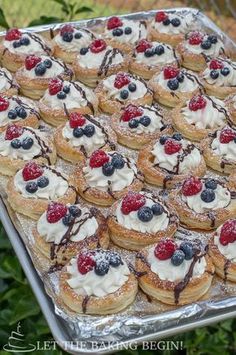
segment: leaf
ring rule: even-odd
[[[93,12],[93,8],[92,10],[91,8],[86,6],[83,6],[79,8],[75,11],[75,14],[77,14],[85,12]]]
[[[15,301],[15,305],[13,309],[13,314],[11,318],[9,320],[9,325],[12,325],[21,320],[29,317],[30,316],[36,315],[40,313],[40,309],[33,295],[25,295],[19,299],[17,303]]]
[[[4,12],[2,8],[0,8],[0,26],[6,29],[9,29],[10,27],[6,19]]]
[[[29,28],[31,26],[35,26],[44,24],[48,24],[62,22],[62,19],[57,17],[40,16],[40,18],[38,19],[33,20],[28,24]]]
[[[1,229],[0,232],[0,250],[12,249],[11,243],[10,242],[8,238],[4,235],[5,233],[4,229]]]
[[[68,5],[66,1],[64,0],[51,0],[61,5],[62,6],[67,7]]]
[[[21,283],[23,282],[23,274],[21,268],[19,267],[19,263],[16,257],[14,256],[5,256],[3,260],[0,265],[0,278],[12,278]]]

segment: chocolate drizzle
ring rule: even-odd
[[[209,99],[207,100],[211,101],[212,105],[218,112],[223,113],[227,120],[230,120],[230,118],[226,109],[219,105],[215,103],[213,99],[210,96],[206,95],[205,96]]]
[[[216,219],[215,213],[213,211],[209,211],[207,214],[208,217],[211,221],[211,227],[215,227],[215,223]]]
[[[10,98],[14,101],[20,106],[26,110],[30,112],[29,113],[36,116],[39,121],[41,119],[40,115],[38,111],[31,107],[26,103],[22,101],[19,97],[15,97],[13,96]]]
[[[109,68],[112,64],[112,62],[116,55],[120,53],[122,55],[121,51],[119,49],[115,48],[109,50],[107,50],[105,54],[102,62],[100,67],[98,71],[98,76],[101,76],[103,74],[106,76],[108,72]]]
[[[231,260],[227,259],[226,260],[224,264],[224,279],[223,279],[225,283],[227,280],[228,270],[231,264]]]
[[[10,85],[11,88],[18,88],[18,85],[14,84],[13,79],[10,78],[6,72],[2,69],[0,69],[0,78],[1,76],[5,77]]]
[[[167,186],[167,182],[173,180],[173,176],[169,175],[166,175],[163,180],[163,187],[165,190]]]
[[[93,104],[87,99],[87,96],[85,90],[81,87],[75,82],[71,82],[71,86],[72,84],[76,90],[79,91],[79,92],[84,100],[86,101],[88,106],[93,114],[94,114],[95,111],[94,108]]]
[[[43,50],[43,51],[47,53],[47,55],[50,55],[51,53],[51,48],[45,44],[45,43],[41,38],[36,35],[32,33],[27,33],[29,37],[40,45]]]
[[[193,74],[191,74],[184,70],[183,73],[187,78],[193,82],[196,81],[199,86],[201,92],[204,93],[205,93],[205,89],[203,85],[201,83],[197,76]]]
[[[138,272],[130,262],[128,265],[128,267],[130,271],[131,272],[138,278],[139,278],[147,274],[147,273],[146,271],[142,272]]]
[[[29,128],[24,128],[24,131],[29,131],[35,138],[37,142],[40,147],[41,151],[42,152],[34,157],[35,158],[42,157],[46,159],[49,165],[51,164],[51,163],[50,159],[49,154],[53,152],[52,151],[49,147],[45,142],[45,141],[40,138],[35,132],[33,129]]]
[[[87,305],[89,300],[89,296],[87,295],[83,298],[82,305],[82,312],[85,314],[87,310]]]
[[[146,258],[143,254],[139,252],[139,253],[136,254],[136,258],[141,260],[144,264],[150,268],[150,264],[148,262]]]
[[[97,121],[89,115],[84,115],[85,118],[92,123],[101,130],[105,137],[105,142],[103,146],[101,147],[100,148],[100,149],[104,147],[107,143],[111,149],[114,150],[115,150],[116,146],[114,145],[116,144],[110,141],[109,136],[106,130],[100,123],[100,122]]]
[[[142,27],[143,25],[145,29],[147,27],[146,22],[141,20],[139,23],[139,36],[138,34],[139,41],[141,39],[142,35]]]

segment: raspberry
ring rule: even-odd
[[[139,210],[139,208],[143,206],[145,204],[146,200],[145,196],[141,194],[133,192],[129,192],[123,199],[121,207],[121,210],[124,215],[128,215],[130,212]]]
[[[26,57],[25,62],[25,67],[28,71],[29,70],[33,69],[36,65],[37,64],[42,60],[41,58],[35,55],[30,55]]]
[[[172,257],[172,256],[177,248],[177,246],[175,242],[173,240],[169,239],[163,239],[165,240],[161,240],[156,246],[154,250],[154,256],[160,260],[166,260]]]
[[[162,22],[168,18],[168,15],[163,11],[158,11],[155,16],[155,21],[158,22]]]
[[[167,66],[163,69],[164,79],[170,79],[174,78],[179,74],[180,70],[177,68],[171,66]]]
[[[8,125],[5,135],[5,140],[12,140],[16,138],[17,138],[22,135],[23,131],[23,128],[20,126],[14,125],[16,124],[10,124],[12,125]]]
[[[136,51],[139,53],[142,53],[146,51],[144,50],[151,48],[152,46],[152,44],[145,39],[143,39],[139,41],[136,47]]]
[[[214,59],[213,59],[210,61],[209,68],[214,70],[221,69],[225,66],[223,64],[220,60]]]
[[[49,80],[49,85],[48,87],[50,96],[51,95],[56,95],[60,90],[61,92],[62,88],[63,84],[61,80],[57,78],[56,78]]]
[[[48,206],[46,214],[47,221],[50,223],[55,223],[57,222],[66,215],[67,211],[67,207],[64,204],[55,202],[51,202]]]
[[[202,41],[204,36],[201,32],[195,31],[193,32],[191,32],[188,39],[189,43],[189,44],[194,45],[199,45]]]
[[[220,133],[220,138],[219,136],[220,143],[226,144],[232,141],[236,136],[236,132],[234,131],[230,128],[227,128],[223,129]]]
[[[96,265],[96,263],[94,259],[93,254],[90,252],[83,252],[79,254],[77,258],[77,264],[78,270],[81,274],[85,274],[92,270]]]
[[[73,26],[69,24],[65,24],[65,26],[64,24],[60,30],[60,35],[63,36],[63,34],[70,32],[72,32],[70,33],[74,32],[74,28]]]
[[[71,128],[75,128],[80,127],[84,125],[86,121],[85,117],[79,113],[74,112],[70,114],[69,124]]]
[[[3,97],[0,96],[0,112],[5,111],[6,111],[9,106],[9,101]]]
[[[90,49],[92,53],[98,53],[102,51],[107,48],[106,42],[102,39],[97,39],[93,41],[90,45]]]
[[[110,18],[109,19],[107,23],[107,29],[109,30],[119,27],[123,25],[123,23],[120,18],[119,18],[115,16]]]
[[[232,243],[236,241],[236,220],[228,220],[228,221],[224,223],[221,229],[220,236],[219,240],[222,245],[227,245],[228,243]]]
[[[167,139],[164,145],[164,150],[166,154],[171,155],[176,153],[179,152],[182,147],[182,144],[178,142],[174,139]]]
[[[33,180],[39,177],[43,174],[43,168],[39,165],[34,162],[35,161],[31,161],[27,163],[26,163],[22,171],[22,175],[25,182],[26,181]]]
[[[104,151],[100,149],[93,152],[90,158],[90,160],[89,164],[91,168],[96,168],[101,167],[106,163],[109,161],[109,157]]]
[[[13,28],[7,31],[5,36],[5,40],[10,41],[12,41],[20,39],[22,34],[21,33],[17,28]]]
[[[143,114],[143,110],[140,108],[132,104],[128,104],[130,105],[126,106],[125,110],[124,110],[122,115],[121,118],[122,121],[127,122],[134,118],[142,115]]]
[[[195,195],[201,191],[202,187],[202,183],[200,179],[192,176],[193,177],[191,177],[184,181],[182,188],[182,194],[185,196],[191,196]]]
[[[194,98],[193,96],[189,102],[189,109],[192,111],[197,111],[197,110],[205,108],[207,103],[206,99],[201,95],[195,95]]]
[[[118,89],[120,89],[124,86],[129,84],[130,83],[130,79],[128,74],[121,72],[117,74],[114,82],[114,87]]]

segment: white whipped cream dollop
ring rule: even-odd
[[[210,74],[212,70],[208,67],[204,70],[203,74],[203,78],[205,79],[207,83],[211,85],[215,85],[219,87],[226,86],[236,86],[236,62],[231,62],[232,64],[231,66],[229,61],[225,62],[224,60],[220,60],[224,63],[224,69],[226,66],[229,70],[229,74],[226,76],[222,75],[219,69],[218,71],[219,75],[217,78],[213,79],[210,75]]]
[[[46,69],[45,73],[41,76],[37,76],[35,73],[35,68],[32,68],[31,70],[27,70],[24,66],[23,70],[23,74],[27,77],[34,79],[47,78],[52,78],[57,76],[61,74],[65,71],[65,66],[61,60],[59,59],[54,58],[45,56],[41,56],[39,57],[43,60],[40,62],[42,62],[47,59],[51,60],[52,61],[52,65],[51,67]]]
[[[12,53],[17,54],[29,55],[33,54],[40,55],[45,55],[46,51],[45,50],[48,46],[43,38],[43,37],[38,34],[34,33],[23,33],[21,37],[21,39],[27,38],[30,41],[28,45],[19,45],[21,46],[15,48],[13,44],[14,42],[18,42],[20,40],[12,41],[4,40],[3,45],[6,48]]]
[[[81,48],[86,47],[90,44],[94,37],[94,36],[89,30],[81,28],[77,29],[74,29],[73,34],[73,39],[71,42],[67,42],[63,40],[63,38],[59,32],[53,39],[55,41],[58,46],[64,50],[71,52],[76,52],[80,50]],[[80,33],[81,37],[79,38],[75,38],[75,34],[78,34],[76,33]]]
[[[230,160],[236,161],[236,144],[233,140],[228,143],[221,143],[220,140],[220,131],[217,131],[217,134],[216,138],[214,138],[211,144],[211,148],[214,152],[216,154],[225,159]]]
[[[199,86],[197,80],[195,79],[195,75],[191,73],[191,79],[185,74],[188,73],[182,70],[181,72],[184,74],[184,78],[183,82],[179,82],[179,84],[178,89],[173,91],[174,92],[182,92],[182,93],[186,92],[190,92],[194,91],[199,88]],[[166,79],[165,80],[163,71],[161,71],[160,74],[156,75],[155,78],[155,82],[164,88],[165,90],[172,91],[168,86],[167,84],[169,79]]]
[[[67,267],[67,272],[71,275],[67,282],[72,289],[79,295],[88,296],[103,297],[107,295],[115,292],[121,288],[125,284],[128,279],[130,272],[127,265],[123,260],[123,264],[117,267],[110,266],[108,273],[103,276],[98,275],[92,270],[85,274],[79,273],[77,266],[77,262],[76,258],[73,258],[70,263]]]
[[[147,34],[146,24],[141,21],[135,21],[126,19],[122,19],[122,21],[123,25],[118,27],[123,30],[123,34],[120,36],[114,36],[112,32],[113,32],[113,29],[110,30],[106,28],[104,33],[105,37],[114,39],[115,40],[122,43],[134,44],[141,39],[146,38]],[[131,32],[131,33],[126,35],[124,31],[126,27],[130,27],[132,31]]]
[[[77,61],[80,66],[84,68],[93,69],[100,68],[103,63],[104,68],[106,65],[113,66],[111,65],[116,65],[122,63],[124,60],[122,53],[118,50],[109,46],[107,46],[104,50],[98,53],[94,53],[89,50],[88,51],[85,55],[80,55],[80,53],[77,57]],[[105,58],[105,63],[104,61]]]
[[[11,81],[13,80],[12,75],[8,70],[4,68],[0,68],[0,92],[3,92],[11,88]]]
[[[151,65],[162,65],[170,63],[176,62],[176,58],[174,50],[171,46],[163,43],[157,42],[152,42],[152,46],[155,47],[159,46],[160,45],[164,47],[164,51],[162,55],[154,54],[154,55],[150,57],[146,57],[144,53],[145,52],[138,52],[136,51],[135,61],[138,63],[143,63],[150,66]]]
[[[188,32],[193,21],[193,14],[189,13],[181,15],[181,14],[167,12],[168,17],[170,21],[176,18],[180,19],[180,25],[176,27],[171,24],[173,23],[168,24],[167,26],[162,23],[164,22],[156,22],[155,19],[152,21],[151,26],[156,30],[161,33],[170,34],[170,35],[184,33]]]
[[[204,49],[201,47],[201,43],[196,45],[191,45],[187,39],[186,42],[184,44],[185,49],[189,51],[194,54],[201,54],[203,53],[208,56],[216,57],[220,55],[224,50],[224,45],[222,41],[218,38],[217,42],[215,44],[211,44],[211,47],[208,49]],[[207,36],[204,36],[204,40],[207,39]]]
[[[214,239],[214,243],[218,248],[221,254],[227,259],[233,261],[231,262],[236,262],[236,242],[230,243],[229,243],[226,245],[222,245],[220,242],[220,235],[222,227],[221,225],[217,230]]]

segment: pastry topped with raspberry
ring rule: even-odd
[[[19,87],[12,75],[6,68],[1,68],[0,66],[0,94],[3,95],[16,95],[18,92]]]

